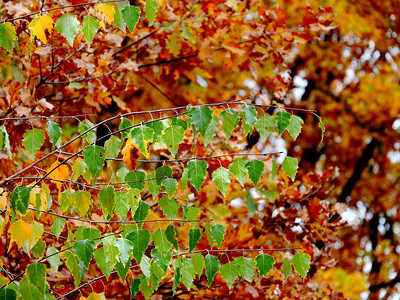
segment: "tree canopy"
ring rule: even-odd
[[[400,7],[393,1],[348,2],[340,1],[186,1],[141,0],[136,1],[25,0],[0,3],[0,175],[0,268],[0,299],[67,299],[150,298],[183,299],[213,297],[300,299],[390,298],[400,292],[399,256],[400,222],[398,209],[400,108],[399,61]]]

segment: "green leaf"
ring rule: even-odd
[[[122,11],[124,8],[124,6],[120,5],[118,5],[113,8],[115,8],[114,21],[115,25],[125,33],[126,29],[126,25],[123,18]]]
[[[175,194],[177,187],[178,183],[176,179],[174,178],[167,178],[162,182],[161,186],[162,185],[164,191],[167,192],[167,193],[170,198]]]
[[[286,156],[282,164],[282,168],[285,173],[290,177],[292,181],[294,181],[296,173],[297,173],[298,166],[298,162],[297,159],[289,156]]]
[[[188,170],[186,167],[183,171],[181,178],[181,182],[180,180],[181,186],[183,189],[187,187],[188,175]]]
[[[229,263],[228,263],[221,266],[220,271],[221,274],[225,279],[229,287],[229,289],[231,289],[233,284],[238,277],[240,272],[240,266],[234,261]]]
[[[151,193],[153,197],[153,198],[157,196],[160,191],[161,188],[159,184],[157,184],[157,180],[155,179],[154,178],[158,177],[156,176],[156,172],[151,172],[153,173],[147,173],[147,179],[148,189]]]
[[[131,136],[135,141],[140,150],[147,159],[151,157],[147,149],[147,144],[153,141],[154,131],[152,128],[145,126],[139,126],[134,128],[131,131]]]
[[[0,146],[0,150],[1,150],[5,147],[9,158],[12,158],[11,148],[10,147],[9,136],[4,125],[0,126],[0,132],[4,133],[3,134],[2,142],[3,144],[1,148]]]
[[[115,204],[114,192],[114,188],[113,186],[109,186],[107,187],[102,189],[98,194],[100,203],[101,203],[101,207],[103,212],[103,214],[108,220],[114,214]]]
[[[157,176],[156,182],[157,180],[157,184],[161,185],[162,182],[167,178],[172,178],[173,174],[173,172],[170,166],[162,166],[158,168],[157,167],[156,174],[156,178]]]
[[[136,295],[139,292],[139,288],[141,281],[139,278],[132,278],[130,286],[130,299],[132,300]]]
[[[101,236],[100,232],[98,229],[91,227],[81,226],[76,230],[75,235],[76,240],[82,240],[89,239],[91,240],[95,239],[99,239]]]
[[[53,223],[51,227],[51,230],[54,234],[58,239],[63,230],[66,223],[65,219],[60,217],[55,216]]]
[[[60,264],[60,254],[58,250],[55,247],[51,246],[46,250],[46,255],[48,263],[49,261],[50,267],[54,272],[57,272]]]
[[[242,124],[245,131],[246,135],[252,132],[255,124],[257,120],[257,112],[254,106],[244,105],[242,107],[242,111],[240,115],[242,119]]]
[[[246,178],[246,166],[247,162],[245,159],[241,158],[235,158],[229,166],[230,171],[232,172],[235,177],[240,183],[242,186],[243,188]]]
[[[61,138],[62,132],[60,127],[59,124],[51,121],[48,121],[47,125],[46,126],[47,132],[49,136],[50,142],[53,144],[52,149],[53,151],[54,149],[54,147],[59,147],[61,143]]]
[[[168,198],[166,195],[159,200],[159,205],[165,216],[166,216],[170,219],[176,218],[175,217],[178,211],[179,205],[175,198],[168,199]]]
[[[157,231],[152,234],[152,240],[153,240],[155,245],[159,250],[159,251],[163,253],[170,249],[171,245],[171,244],[167,237],[165,233],[165,230],[161,229],[158,229]]]
[[[231,136],[232,132],[236,127],[238,125],[239,119],[239,115],[237,111],[230,108],[228,108],[220,114],[221,118],[223,119],[222,124],[223,130],[225,134],[226,138],[227,142]]]
[[[72,46],[73,46],[73,42],[75,37],[78,32],[79,28],[79,23],[77,19],[74,15],[68,13],[64,13],[60,18],[59,17],[55,23],[55,27],[58,32],[67,39],[68,43]]]
[[[40,263],[34,263],[30,265],[29,265],[27,269],[27,273],[29,277],[29,281],[36,287],[37,287],[41,294],[45,294],[47,286],[46,277],[46,268],[44,264]]]
[[[253,197],[252,197],[250,192],[247,188],[246,191],[246,205],[250,213],[255,213],[256,209],[257,211],[257,206],[255,202],[253,201]]]
[[[0,299],[3,300],[16,300],[18,297],[18,295],[16,291],[11,288],[3,288],[1,289],[0,290]],[[2,34],[1,32],[0,30],[0,34]]]
[[[146,16],[149,21],[149,25],[151,26],[153,24],[155,17],[157,11],[158,5],[157,1],[153,0],[146,0],[146,4],[144,9],[145,11]]]
[[[269,115],[265,115],[261,117],[260,117],[255,124],[255,127],[256,129],[259,133],[262,140],[266,140],[275,128],[276,124],[276,120],[273,116]]]
[[[232,173],[227,169],[223,167],[220,167],[212,173],[212,180],[216,185],[220,191],[223,195],[225,197],[229,184],[231,180]]]
[[[88,268],[91,260],[92,259],[92,255],[96,246],[96,242],[92,240],[85,239],[80,241],[75,242],[72,248],[77,256],[82,262],[86,268]]]
[[[132,171],[128,173],[127,173],[125,177],[125,180],[130,187],[132,188],[136,188],[140,190],[143,190],[145,185],[146,173],[142,171]]]
[[[198,132],[204,137],[207,129],[209,126],[212,119],[212,115],[213,111],[210,107],[206,106],[188,106],[187,108],[188,112],[188,116]]]
[[[42,130],[34,128],[28,131],[23,135],[24,139],[23,138],[22,144],[30,155],[31,159],[34,159],[35,157],[36,152],[40,149],[44,142],[45,136],[44,132]]]
[[[165,254],[167,255],[162,254],[157,248],[154,248],[151,252],[151,254],[155,262],[161,267],[164,272],[167,272],[168,267],[170,263],[172,256],[172,249]]]
[[[174,226],[170,224],[165,231],[165,233],[167,237],[170,242],[174,246],[177,251],[179,249],[177,240],[175,236],[176,235]]]
[[[103,171],[103,167],[105,159],[105,151],[104,147],[96,145],[91,145],[86,147],[83,151],[84,160],[91,174],[93,179],[95,180],[99,174]]]
[[[141,263],[142,257],[147,248],[150,241],[151,234],[150,231],[141,229],[139,230],[134,230],[129,233],[126,237],[126,239],[130,240],[132,242],[133,246],[133,255],[137,263]]]
[[[259,180],[263,172],[265,166],[263,162],[255,159],[254,159],[246,163],[246,168],[248,171],[248,173],[249,177],[255,186],[257,186]]]
[[[211,230],[212,225],[210,224],[205,224],[205,230],[208,242],[209,242],[210,248],[213,248],[213,238]]]
[[[156,263],[152,262],[150,265],[150,282],[152,286],[152,290],[154,290],[158,288],[160,282],[162,277],[163,277],[164,273],[163,269]]]
[[[0,46],[1,46],[5,49],[11,54],[13,52],[13,48],[16,43],[17,45],[17,38],[15,28],[10,22],[0,23]]]
[[[101,247],[94,252],[94,256],[97,265],[103,273],[107,279],[108,281],[109,276],[110,276],[113,269],[113,265],[114,267],[115,263],[111,265],[109,260],[110,260],[107,255],[104,247]]]
[[[122,130],[126,128],[130,128],[132,126],[132,122],[129,119],[122,117],[121,120],[119,127],[119,130]],[[123,139],[128,138],[128,133],[130,130],[128,132],[124,131],[121,132],[121,135]]]
[[[214,279],[215,274],[217,273],[220,268],[220,262],[218,258],[209,254],[207,254],[205,258],[205,273],[207,277],[208,281],[208,285],[209,287],[212,283]]]
[[[122,145],[122,141],[117,137],[113,135],[112,135],[109,140],[105,141],[106,157],[111,158],[116,158],[121,150]]]
[[[86,119],[79,124],[78,129],[79,133],[83,134],[84,132],[89,131],[82,136],[83,141],[85,141],[90,144],[95,143],[96,139],[96,135],[94,129],[94,124],[88,120]]]
[[[195,271],[192,263],[190,258],[182,258],[182,262],[180,270],[181,274],[182,281],[188,290],[190,289],[195,276]]]
[[[199,254],[200,253],[194,253],[192,257],[192,262],[195,272],[198,276],[198,278],[200,278],[202,274],[204,265],[204,259],[203,255]]]
[[[90,47],[92,43],[94,37],[99,27],[99,21],[95,18],[89,15],[88,15],[83,19],[82,26],[83,24],[81,31],[85,38],[88,44],[88,47]]]
[[[75,207],[76,205],[76,209],[79,215],[83,218],[86,216],[90,209],[91,203],[91,196],[89,192],[80,190],[75,192],[74,192],[73,196]]]
[[[273,257],[269,255],[265,254],[261,254],[255,258],[255,260],[257,264],[257,269],[258,269],[261,276],[266,276],[270,270],[272,270],[274,263],[275,262]]]
[[[43,296],[37,288],[33,285],[29,279],[29,277],[25,277],[19,281],[20,286],[19,291],[23,300],[32,300],[43,299]]]
[[[31,188],[19,186],[14,189],[14,190],[10,195],[12,209],[16,212],[18,211],[22,213],[21,214],[25,215],[29,204],[29,198],[31,190]]]
[[[46,242],[45,242],[42,240],[38,240],[34,246],[32,247],[31,251],[33,255],[35,258],[39,258],[39,257],[43,256],[44,252],[46,248]]]
[[[182,141],[184,137],[184,130],[181,126],[177,125],[171,125],[163,131],[162,137],[166,144],[173,157],[175,157],[178,150],[179,146]]]
[[[282,266],[284,273],[285,279],[286,281],[291,272],[292,268],[290,261],[288,258],[285,258],[283,263]]]
[[[128,239],[121,238],[117,238],[115,241],[115,245],[116,245],[120,253],[119,260],[122,264],[123,265],[125,265],[128,260],[133,249],[133,243]]]
[[[129,212],[129,207],[127,197],[128,197],[128,193],[120,191],[116,191],[118,192],[115,192],[115,211],[120,218],[121,220],[125,220],[126,217],[128,212]]]
[[[226,230],[224,226],[219,224],[216,224],[212,226],[211,229],[212,236],[216,243],[217,243],[218,247],[220,247],[223,241],[225,233]]]
[[[138,222],[143,221],[145,220],[147,216],[150,209],[150,205],[145,202],[141,200],[140,199],[138,207],[134,215],[134,220]],[[142,223],[138,225],[141,229]]]
[[[131,32],[133,33],[133,29],[134,29],[139,20],[140,14],[140,8],[136,6],[128,5],[130,6],[126,6],[122,11],[122,13],[125,23],[130,31]]]
[[[181,260],[179,256],[177,259],[173,261],[174,273],[174,278],[172,290],[175,293],[177,289],[177,287],[181,282],[181,275],[180,271],[181,267]]]
[[[195,220],[197,217],[199,213],[199,209],[193,206],[186,207],[188,206],[185,205],[183,206],[184,210],[184,219],[191,220]],[[185,211],[185,207],[187,208],[186,213]],[[192,222],[192,226],[193,225],[196,223]]]
[[[255,269],[255,263],[253,258],[247,258],[243,256],[239,256],[241,257],[237,257],[234,261],[238,265],[240,266],[240,276],[249,282],[252,282]]]
[[[201,187],[207,175],[207,170],[208,164],[207,162],[203,160],[199,160],[195,159],[194,161],[190,161],[187,165],[188,173],[188,178],[193,186],[195,187],[198,192],[200,191],[200,187]]]
[[[185,131],[188,127],[188,123],[184,120],[180,118],[176,117],[172,117],[171,122],[172,125],[177,125],[181,126]],[[169,124],[168,125],[169,127]]]
[[[117,261],[114,267],[120,277],[122,281],[125,281],[127,275],[130,269],[131,263],[129,260],[124,264],[123,264],[119,261]]]
[[[199,240],[201,237],[201,233],[200,229],[196,228],[191,228],[189,231],[189,252],[193,252],[192,251],[196,246],[198,244]]]
[[[293,264],[294,269],[303,279],[304,280],[310,267],[310,262],[311,258],[309,254],[305,253],[297,253],[291,260],[292,266]]]
[[[318,116],[319,121],[318,125],[321,129],[321,141],[319,142],[322,142],[324,137],[325,129],[325,127],[321,117]]]
[[[73,251],[68,250],[64,252],[62,256],[65,261],[66,266],[67,266],[74,278],[74,284],[76,288],[83,279],[86,271],[84,266],[82,262],[79,259],[77,255],[75,255]]]
[[[136,212],[139,206],[140,202],[140,190],[136,188],[129,188],[127,192],[127,200],[129,207],[130,205],[132,215],[134,215]]]
[[[212,116],[212,119],[210,124],[205,133],[204,140],[204,146],[206,147],[211,141],[214,137],[218,128],[219,120],[217,116]]]
[[[291,115],[290,122],[290,123],[287,129],[289,133],[292,137],[295,141],[296,140],[301,131],[301,125],[304,123],[302,119],[299,117],[295,115]]]
[[[142,260],[140,262],[140,267],[145,277],[148,279],[150,278],[150,258],[148,256],[144,255],[143,254]]]
[[[282,111],[280,111],[276,114],[277,116],[276,122],[277,120],[278,134],[280,135],[286,130],[289,125],[291,116],[289,113]]]
[[[276,161],[274,160],[272,160],[272,170],[271,175],[270,182],[274,182],[273,181],[275,178],[277,174],[278,169],[278,165]]]
[[[144,275],[142,274],[141,273],[138,277],[140,280],[140,285],[139,287],[145,297],[146,300],[149,300],[154,290],[150,288]]]

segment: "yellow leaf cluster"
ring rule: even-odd
[[[122,150],[121,152],[123,156],[123,162],[125,162],[130,168],[135,169],[136,163],[136,159],[142,154],[139,148],[136,143],[133,139],[128,139],[125,146]]]
[[[19,248],[21,248],[23,244],[27,241],[31,244],[32,238],[33,230],[32,226],[20,219],[11,225],[9,231],[10,237],[10,248],[12,244],[15,241]]]
[[[101,14],[103,18],[105,18],[108,24],[111,24],[114,20],[115,11],[114,7],[108,4],[100,4],[95,7],[96,11],[100,11]]]
[[[51,178],[59,180],[65,180],[68,178],[69,174],[69,170],[67,166],[65,165],[60,165],[58,168],[59,163],[59,161],[55,161],[47,170],[47,172],[48,172],[54,168],[57,167],[51,174],[50,175]],[[59,191],[61,190],[62,183],[57,181],[51,181],[55,183]]]

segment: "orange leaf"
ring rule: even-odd
[[[50,174],[50,178],[52,178],[60,180],[65,180],[68,178],[69,174],[69,169],[65,164],[61,165]],[[48,172],[54,168],[59,164],[59,161],[55,161],[47,170],[47,172]],[[62,184],[62,183],[57,181],[53,181],[56,185],[59,191],[60,191]]]
[[[133,139],[128,139],[125,146],[122,150],[121,152],[123,156],[123,160],[130,168],[135,169],[136,167],[136,161],[138,157],[142,154],[139,148]]]

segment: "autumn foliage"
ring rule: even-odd
[[[0,263],[0,299],[116,299],[141,298],[164,299],[219,298],[330,299],[387,297],[399,291],[399,215],[398,211],[400,103],[398,70],[399,54],[398,40],[400,11],[389,1],[371,1],[369,5],[342,1],[162,1],[45,1],[25,0],[0,3],[0,75],[2,86],[0,93],[0,230],[1,234]]]

